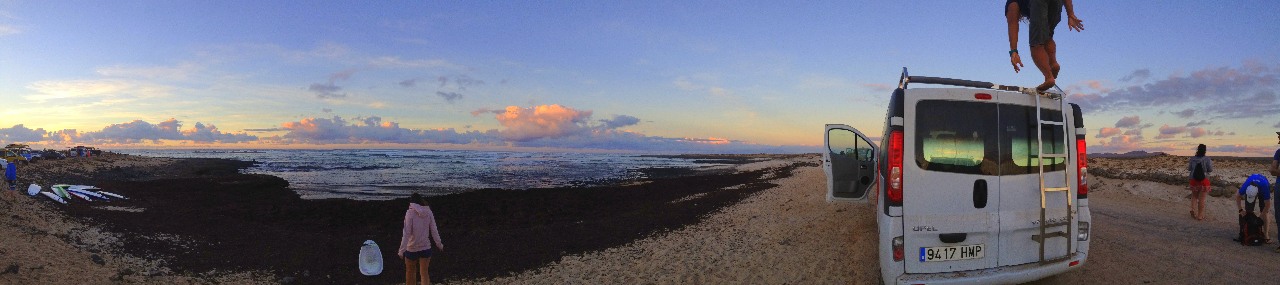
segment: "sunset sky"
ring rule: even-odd
[[[1027,58],[1023,73],[1012,72],[1001,1],[848,1],[780,3],[776,1],[394,1],[390,2],[340,1],[0,1],[0,143],[27,142],[40,146],[296,148],[331,147],[517,149],[523,148],[703,152],[815,152],[821,149],[824,123],[846,123],[879,137],[890,90],[903,66],[914,74],[1033,86],[1042,78]],[[1076,14],[1084,20],[1085,32],[1068,31],[1064,22],[1055,35],[1063,68],[1059,83],[1084,110],[1091,152],[1160,151],[1188,155],[1199,142],[1210,146],[1211,155],[1268,156],[1277,148],[1275,132],[1280,130],[1280,1],[1238,1],[1228,5],[1214,1],[1081,1],[1076,1]],[[1019,50],[1027,51],[1024,25]]]

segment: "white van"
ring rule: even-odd
[[[1090,217],[1087,198],[1085,130],[1079,106],[1065,103],[1061,94],[1037,92],[1029,88],[997,85],[985,82],[909,75],[904,67],[898,86],[891,97],[879,146],[857,129],[845,125],[827,124],[824,158],[829,201],[875,201],[879,238],[879,264],[883,284],[1012,284],[1032,281],[1081,267],[1088,257]],[[908,88],[908,84],[932,84],[956,86],[945,88]]]

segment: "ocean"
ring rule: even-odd
[[[439,195],[488,188],[510,189],[514,190],[574,186],[604,186],[646,178],[643,169],[652,168],[698,168],[725,165],[691,159],[631,154],[549,152],[521,152],[454,150],[373,150],[353,149],[331,150],[227,150],[128,149],[111,151],[125,154],[155,157],[190,158],[222,158],[256,162],[254,166],[244,169],[242,173],[265,174],[280,177],[288,181],[291,187],[305,199],[342,198],[362,200],[378,200],[404,197],[414,192],[430,195]]]

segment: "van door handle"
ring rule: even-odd
[[[974,207],[980,209],[984,208],[987,204],[988,196],[988,189],[986,180],[980,179],[974,182],[972,197]]]
[[[939,234],[939,238],[941,242],[946,243],[957,243],[964,242],[967,237],[967,233],[949,233],[947,234]]]

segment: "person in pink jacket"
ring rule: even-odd
[[[444,251],[440,238],[434,216],[427,202],[421,195],[415,193],[410,196],[410,203],[404,219],[404,226],[401,240],[397,255],[404,259],[406,263],[406,285],[416,285],[420,274],[421,284],[430,284],[428,269],[433,251],[433,243],[439,251]]]

